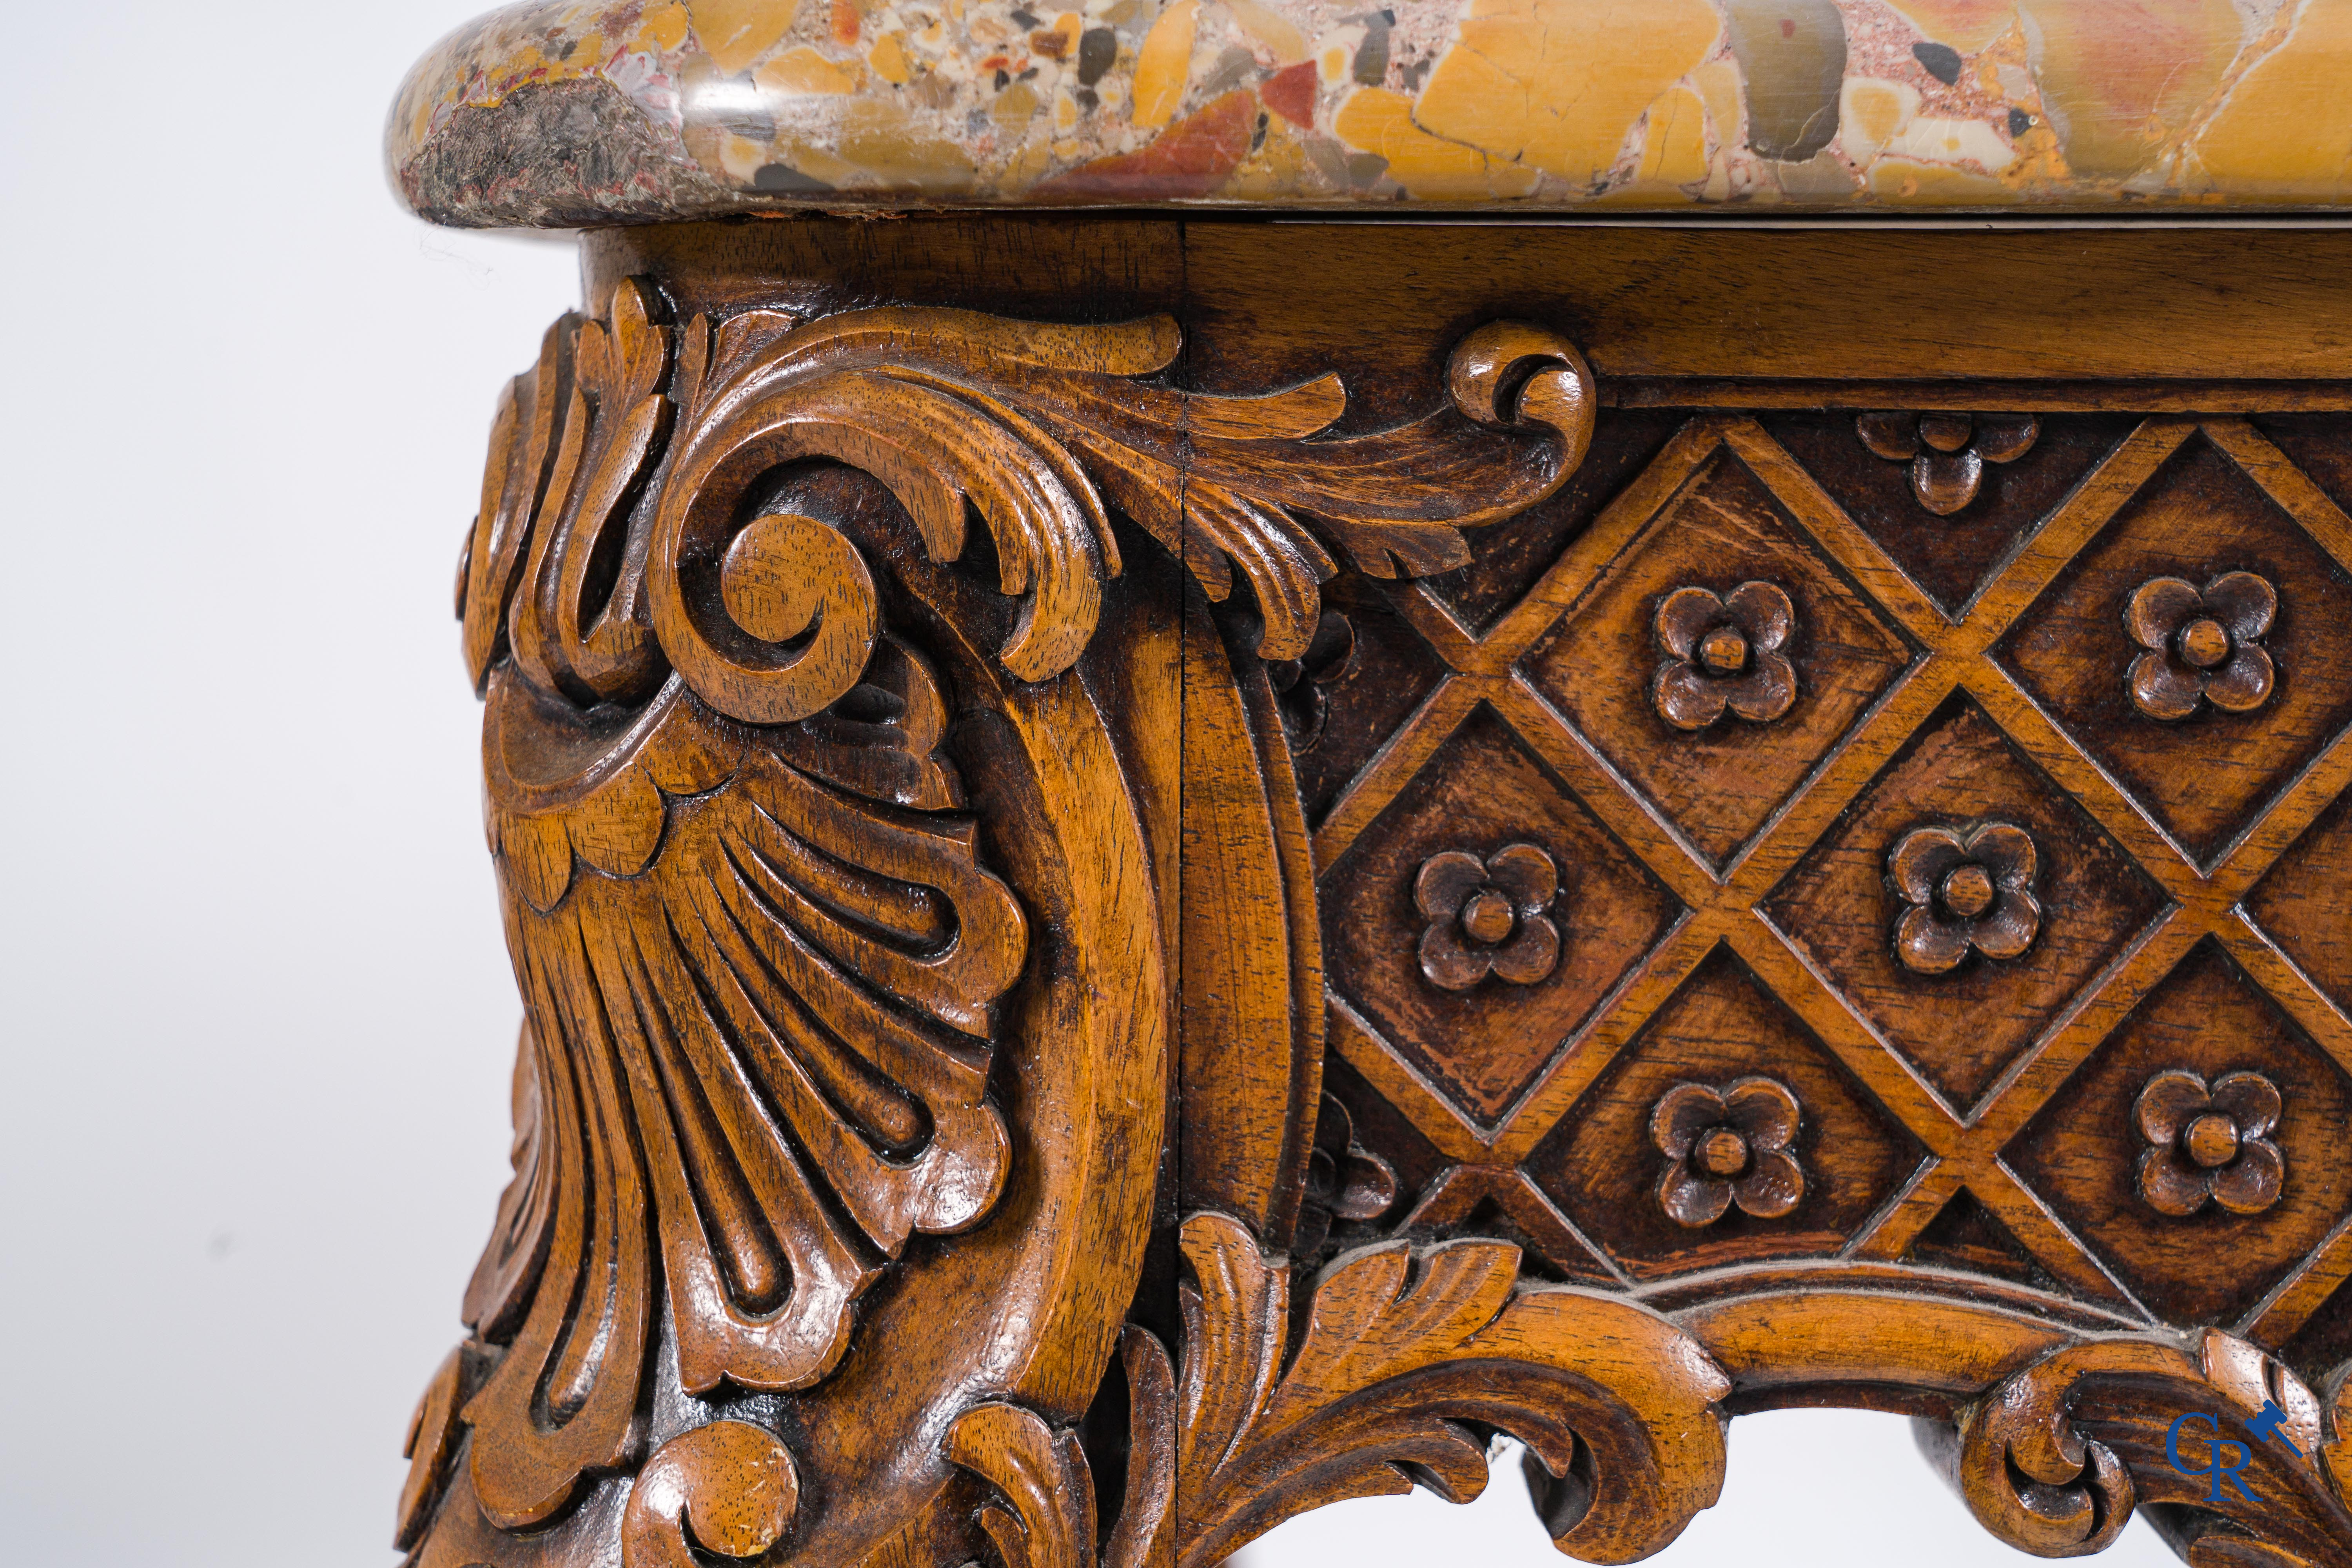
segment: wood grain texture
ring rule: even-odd
[[[1732,1264],[1833,1253],[1917,1166],[1918,1146],[1797,1020],[1770,998],[1727,950],[1717,950],[1663,1008],[1559,1128],[1526,1162],[1527,1168],[1579,1226],[1636,1279],[1652,1279]],[[1685,1223],[1665,1203],[1661,1181],[1690,1163],[1664,1152],[1652,1133],[1661,1100],[1685,1081],[1713,1088],[1766,1075],[1792,1097],[1796,1110],[1795,1134],[1783,1144],[1801,1173],[1795,1201],[1776,1213],[1758,1214],[1746,1204],[1730,1204],[1696,1226]],[[1746,1174],[1754,1156],[1744,1147],[1727,1172],[1715,1173],[1728,1197],[1734,1178]]]
[[[2352,674],[2341,658],[2338,634],[2352,614],[2352,580],[2240,463],[2210,440],[2189,441],[2021,622],[2003,651],[2025,686],[2200,859],[2208,858],[2352,718]],[[2206,706],[2179,724],[2132,701],[2125,679],[2144,648],[2128,636],[2125,611],[2137,590],[2166,576],[2201,584],[2232,572],[2251,573],[2288,590],[2259,644],[2278,674],[2259,714]]]
[[[2128,434],[2135,421],[2126,415],[2046,415],[2040,417],[2037,438],[2031,449],[2011,461],[1986,468],[1978,497],[1953,516],[1938,516],[1918,501],[1906,465],[1878,458],[1860,439],[1851,413],[1792,412],[1765,418],[1765,426],[1895,562],[1945,612],[1957,619],[1991,573],[2063,502],[2089,472]]]
[[[1898,754],[1820,847],[1801,863],[1764,907],[1770,917],[1958,1110],[1970,1109],[2036,1036],[2045,1019],[2121,954],[2164,910],[2158,891],[2091,818],[2046,782],[1979,708],[1958,700]],[[2055,914],[2038,921],[2023,952],[1970,952],[1943,972],[1923,972],[1898,947],[1898,929],[1914,908],[1889,881],[1889,858],[1916,829],[1996,820],[2027,834],[2038,856],[2038,901]]]
[[[1265,672],[1246,652],[1237,662],[1197,597],[1186,616],[1183,673],[1182,912],[1183,996],[1179,1092],[1184,1101],[1179,1199],[1185,1210],[1209,1208],[1244,1218],[1273,1245],[1285,1246],[1296,1223],[1320,1087],[1322,1056],[1321,958],[1309,888],[1293,882],[1306,868],[1305,829],[1280,724],[1265,725],[1271,704]]]
[[[2345,948],[2352,458],[2343,301],[2315,283],[2343,236],[1996,235],[1220,224],[1045,217],[657,226],[589,237],[588,292],[499,405],[458,604],[467,675],[483,694],[489,826],[526,1013],[514,1089],[516,1173],[464,1309],[471,1331],[420,1403],[398,1531],[417,1568],[727,1560],[1148,1568],[1210,1563],[1299,1510],[1421,1480],[1459,1498],[1485,1484],[1484,1433],[1523,1436],[1538,1520],[1573,1555],[1628,1562],[1662,1545],[1719,1486],[1722,1421],[1748,1410],[1841,1403],[1908,1414],[1997,1536],[2046,1552],[2104,1540],[2137,1503],[2199,1563],[2319,1563],[2347,1552],[2335,1376],[2352,1357],[2352,958]],[[2165,1401],[2251,1415],[2269,1397],[2308,1439],[2272,1514],[2201,1506],[2163,1458]]]
[[[1421,1478],[1455,1501],[1476,1496],[1485,1485],[1486,1449],[1464,1423],[1508,1431],[1529,1445],[1528,1479],[1547,1528],[1561,1551],[1592,1563],[1634,1562],[1668,1543],[1720,1490],[1723,1458],[1721,1422],[1711,1407],[1729,1384],[1689,1338],[1634,1304],[1570,1290],[1517,1290],[1515,1248],[1469,1241],[1420,1254],[1397,1245],[1355,1252],[1318,1279],[1295,1354],[1284,1354],[1289,1291],[1286,1273],[1224,1217],[1202,1214],[1186,1224],[1183,1241],[1195,1283],[1186,1290],[1179,1504],[1180,1563],[1210,1565],[1297,1511],[1340,1497],[1405,1491]]]
[[[2256,1347],[2210,1330],[2186,1345],[2127,1341],[2067,1347],[2039,1362],[1962,1412],[1956,1428],[1924,1426],[1921,1440],[1987,1529],[2012,1546],[2045,1557],[2096,1552],[2116,1540],[2143,1501],[2158,1531],[2188,1560],[2313,1565],[2336,1559],[2352,1525],[2330,1470],[2336,1433],[2311,1391]],[[2189,1434],[2187,1474],[2168,1462],[2179,1412],[2200,1410],[2218,1439],[2240,1431],[2267,1408],[2282,1410],[2284,1441],[2241,1443],[2248,1484],[2236,1489],[2208,1474],[2195,1428]]]
[[[569,1558],[615,1529],[631,1562],[789,1551],[824,1561],[880,1551],[979,1483],[1003,1496],[976,1518],[1006,1561],[1091,1562],[1094,1527],[1063,1506],[1090,1470],[1077,1433],[1140,1277],[1171,1105],[1191,1077],[1225,1143],[1196,1143],[1181,1202],[1241,1208],[1280,1247],[1309,1199],[1366,1219],[1393,1180],[1342,1131],[1319,1148],[1322,1002],[1310,859],[1268,663],[1313,652],[1319,584],[1342,561],[1377,575],[1456,563],[1463,525],[1541,500],[1576,466],[1591,429],[1591,373],[1558,335],[1503,321],[1464,333],[1435,407],[1393,426],[1307,444],[1347,407],[1328,378],[1243,399],[1195,396],[1162,376],[1182,340],[1168,316],[1069,327],[929,306],[695,310],[651,277],[629,277],[558,327],[501,408],[458,600],[469,673],[488,700],[484,748],[491,830],[530,1024],[517,1080],[517,1176],[467,1307],[478,1337],[427,1395],[401,1530],[422,1563]],[[1177,658],[1174,578],[1142,571],[1168,605],[1100,624],[1139,539],[1192,573],[1192,655]],[[1178,951],[1227,932],[1234,963],[1188,966],[1183,1060],[1167,1061]],[[1232,1043],[1296,1035],[1262,1089]],[[992,1327],[947,1332],[942,1301],[989,1302]],[[1177,742],[1185,694],[1200,699],[1198,744]],[[608,1481],[644,1466],[617,1525]],[[1221,684],[1229,730],[1205,721]]]
[[[1504,225],[1193,225],[1185,229],[1186,272],[1205,300],[1195,354],[1239,373],[1253,340],[1350,372],[1384,353],[1383,339],[1403,322],[1479,319],[1502,302],[1568,331],[1603,377],[1907,379],[1923,375],[2029,379],[2233,377],[2343,379],[2352,371],[2352,310],[2328,280],[2352,249],[2352,236],[2327,230],[2270,247],[2222,230],[2170,231],[2160,239],[2118,231],[1937,233],[1931,240],[1898,232],[1570,228]],[[1335,296],[1349,301],[1344,312],[1313,308]],[[1822,310],[1835,310],[1835,330],[1823,330]]]

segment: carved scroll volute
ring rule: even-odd
[[[768,312],[664,327],[650,288],[624,282],[604,321],[560,322],[537,369],[510,394],[462,574],[468,662],[488,692],[484,742],[489,821],[529,1019],[518,1073],[516,1177],[466,1305],[487,1365],[461,1410],[423,1438],[404,1537],[429,1515],[458,1422],[473,1430],[460,1491],[488,1531],[557,1528],[592,1478],[637,1459],[657,1306],[667,1310],[682,1392],[802,1391],[801,1452],[741,1422],[692,1430],[647,1463],[623,1532],[629,1562],[686,1562],[690,1548],[756,1555],[785,1534],[816,1560],[856,1560],[923,1507],[953,1472],[923,1441],[980,1384],[1069,1416],[1090,1396],[1139,1261],[1157,1154],[1168,1022],[1150,864],[1129,786],[1085,690],[1007,681],[1004,662],[1055,674],[1095,631],[1100,515],[1071,459],[1026,448],[997,412],[940,396],[877,361],[913,327],[800,322]],[[927,630],[922,650],[883,626],[875,561],[898,549],[890,508],[838,481],[862,468],[891,488],[932,556],[955,555],[968,499],[997,528],[1006,582],[1033,602],[1004,650],[975,640],[1001,619],[990,596],[915,558],[892,590]],[[734,1450],[763,1442],[827,1502],[727,1521]],[[831,478],[802,506],[746,507],[752,483],[812,458]],[[1002,1224],[1013,1131],[988,1090],[992,1070],[1016,1089],[1032,1151]],[[965,353],[1021,335],[974,317],[932,338]],[[957,716],[992,724],[960,769],[938,751]],[[898,1288],[860,1326],[856,1299],[894,1269]],[[998,1010],[1029,961],[1034,932],[1046,958],[1041,979]],[[917,1236],[969,1232],[951,1256],[908,1249]],[[983,866],[973,803],[1003,814]],[[990,1309],[969,1335],[940,1331],[976,1301]]]
[[[1575,471],[1589,449],[1597,417],[1597,391],[1591,371],[1580,353],[1559,333],[1526,321],[1497,321],[1479,327],[1463,340],[1448,361],[1447,389],[1457,408],[1478,423],[1503,427],[1542,426],[1559,432],[1565,445],[1552,460],[1560,470],[1555,484]]]
[[[2113,1543],[2142,1503],[2156,1529],[2192,1563],[2308,1568],[2340,1561],[2352,1521],[2328,1471],[2335,1449],[2323,1427],[2320,1403],[2294,1374],[2258,1347],[2210,1329],[2183,1345],[2152,1338],[2123,1338],[2071,1344],[2029,1367],[1962,1411],[1956,1425],[1917,1422],[1920,1441],[1986,1529],[2019,1550],[2047,1557],[2089,1555]],[[2226,1442],[2222,1464],[2239,1461],[2243,1486],[2211,1474],[2212,1449]],[[2184,1438],[2179,1424],[2184,1413],[2202,1419]]]
[[[750,723],[790,723],[829,706],[855,683],[874,635],[872,595],[856,554],[814,520],[769,516],[737,533],[736,506],[754,479],[794,461],[828,458],[880,479],[907,510],[932,561],[954,562],[964,549],[967,510],[978,512],[995,538],[1003,592],[1023,598],[1018,622],[1000,651],[1005,668],[1022,679],[1043,679],[1069,667],[1096,630],[1104,579],[1120,569],[1107,515],[1093,483],[1074,457],[1005,400],[1000,380],[1030,366],[1041,374],[1129,375],[1158,368],[1173,352],[1173,325],[1161,320],[1113,328],[1017,328],[960,311],[878,309],[802,325],[765,311],[688,323],[678,375],[688,429],[651,529],[647,612],[666,653],[703,700]]]
[[[798,1509],[798,1479],[789,1452],[774,1435],[751,1423],[722,1419],[688,1432],[667,1443],[646,1463],[633,1485],[622,1524],[622,1568],[698,1568],[698,1552],[722,1558],[744,1560],[761,1557],[782,1539]]]
[[[1270,661],[1305,656],[1319,619],[1318,584],[1339,569],[1332,549],[1367,575],[1388,578],[1443,573],[1470,562],[1462,530],[1511,517],[1549,496],[1575,471],[1590,447],[1597,405],[1597,384],[1580,353],[1559,333],[1532,323],[1502,321],[1474,330],[1448,358],[1446,407],[1397,428],[1343,439],[1311,439],[1344,412],[1346,397],[1336,375],[1258,399],[1188,399],[1181,520],[1155,495],[1127,481],[1138,464],[1116,457],[1106,468],[1106,486],[1123,508],[1182,558],[1213,601],[1227,598],[1236,567],[1251,585],[1261,622],[1255,652]]]

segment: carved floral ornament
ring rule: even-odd
[[[1668,1159],[1657,1190],[1661,1206],[1675,1223],[1693,1229],[1711,1225],[1735,1205],[1744,1213],[1760,1218],[1778,1218],[1790,1213],[1803,1196],[1806,1178],[1789,1147],[1800,1125],[1800,1104],[1783,1084],[1762,1076],[1738,1078],[1720,1089],[1692,1082],[1676,1083],[1654,1104],[1650,1123],[1652,1142]]]
[[[1769,582],[1748,582],[1721,595],[1703,588],[1685,586],[1668,594],[1659,605],[1653,628],[1663,657],[1652,683],[1654,703],[1660,716],[1679,730],[1696,731],[1717,722],[1727,710],[1749,722],[1768,722],[1786,715],[1797,698],[1797,681],[1792,665],[1781,651],[1795,629],[1794,607],[1785,590]]]
[[[2143,1089],[2133,1109],[2135,1124],[2147,1147],[2137,1166],[2137,1187],[2142,1198],[2161,1214],[2177,1217],[2192,1215],[2212,1202],[2233,1215],[2251,1215],[2269,1209],[2282,1195],[2286,1173],[2284,1156],[2272,1138],[2284,1109],[2281,1094],[2272,1080],[2253,1070],[2232,1071],[2208,1084],[2202,1076],[2184,1068],[2157,1073]]]
[[[1429,982],[1449,991],[1467,990],[1491,976],[1513,985],[1531,984],[1549,976],[1558,965],[1562,940],[1549,911],[1560,889],[1558,868],[1545,850],[1528,843],[1514,843],[1484,858],[1461,850],[1444,851],[1424,862],[1415,879],[1415,905],[1428,922],[1419,945],[1420,965]]]
[[[1913,490],[1920,505],[1938,516],[1949,516],[1966,508],[1979,494],[1985,463],[2006,464],[2025,456],[2039,438],[2038,420],[2032,415],[1990,415],[1940,411],[1916,413],[1884,411],[1858,415],[1856,426],[1862,442],[1875,455],[1887,460],[1908,462]]]
[[[2252,711],[2267,701],[2275,685],[2275,667],[2261,642],[2273,625],[2279,600],[2273,584],[2255,574],[2236,570],[2216,576],[2200,589],[2179,578],[2159,577],[2142,584],[2133,595],[2125,611],[2125,629],[2142,650],[2129,667],[2128,686],[2135,707],[2149,718],[2173,722],[2191,717],[2204,702],[2229,713]]]
[[[1355,665],[1357,644],[1355,629],[1345,614],[1327,609],[1320,616],[1308,647],[1299,657],[1268,661],[1267,671],[1282,718],[1286,735],[1297,753],[1311,752],[1321,741],[1328,705],[1325,689],[1346,679]]]
[[[1313,1256],[1335,1221],[1360,1223],[1377,1219],[1395,1205],[1400,1188],[1392,1164],[1356,1142],[1351,1115],[1338,1098],[1326,1092],[1321,1098],[1307,1172],[1302,1220],[1292,1247],[1297,1256]]]
[[[1972,951],[1999,961],[2016,958],[2028,949],[2040,931],[2042,911],[2032,891],[2039,870],[2036,846],[2023,828],[2001,821],[1984,821],[1956,827],[1925,826],[1903,836],[1887,857],[1888,878],[1905,907],[1895,930],[1895,949],[1904,966],[1920,974],[1940,974],[1957,968]]]
[[[813,319],[762,310],[667,323],[659,294],[635,279],[616,288],[604,320],[562,319],[502,401],[458,584],[466,662],[484,695],[487,816],[527,1013],[516,1082],[516,1170],[462,1313],[477,1338],[436,1379],[419,1419],[403,1538],[424,1530],[459,1455],[483,1518],[502,1531],[543,1527],[575,1500],[587,1476],[643,1465],[623,1528],[628,1568],[691,1561],[690,1545],[752,1555],[792,1531],[800,1480],[780,1438],[743,1422],[699,1427],[645,1458],[644,1384],[666,1340],[687,1393],[813,1391],[836,1374],[866,1292],[922,1237],[968,1231],[991,1216],[1013,1163],[1012,1128],[987,1087],[1005,1031],[997,1005],[1027,966],[1034,934],[1020,900],[988,864],[959,770],[940,750],[958,704],[1059,676],[1085,651],[1120,562],[1114,509],[1178,555],[1216,600],[1249,584],[1264,658],[1328,674],[1318,586],[1344,560],[1373,576],[1444,570],[1468,560],[1458,528],[1510,515],[1554,490],[1581,458],[1592,426],[1591,373],[1556,333],[1507,322],[1473,331],[1448,363],[1448,404],[1414,423],[1342,439],[1314,438],[1346,409],[1336,376],[1256,398],[1195,395],[1159,383],[1181,342],[1171,319],[1066,328],[947,310],[881,308]],[[919,647],[886,623],[875,562],[809,491],[761,489],[771,476],[857,469],[897,499],[915,556],[957,561],[973,519],[991,531],[1005,615],[993,656],[959,640],[999,615],[984,590],[936,573],[950,652]],[[1344,1215],[1372,1202],[1380,1173],[1341,1134],[1324,1201]],[[1143,1105],[1115,1051],[1093,1067],[1112,1103]],[[727,1476],[726,1507],[723,1520],[692,1498]]]

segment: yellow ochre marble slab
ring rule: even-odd
[[[462,226],[571,226],[807,209],[1188,205],[1627,215],[2319,210],[2352,206],[2352,0],[1084,0],[1075,8],[982,0],[526,0],[460,28],[413,68],[389,118],[386,152],[396,189],[422,216]]]

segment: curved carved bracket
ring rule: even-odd
[[[1487,1432],[1507,1431],[1528,1444],[1527,1479],[1539,1515],[1561,1551],[1592,1563],[1632,1563],[1660,1550],[1719,1494],[1725,1456],[1718,1403],[1731,1384],[1695,1342],[1660,1317],[1624,1300],[1573,1289],[1520,1289],[1516,1247],[1468,1241],[1417,1250],[1400,1243],[1345,1255],[1319,1276],[1297,1349],[1283,1364],[1290,1323],[1287,1260],[1265,1256],[1239,1220],[1206,1212],[1185,1222],[1181,1243],[1194,1279],[1181,1290],[1185,1332],[1181,1374],[1157,1337],[1131,1325],[1120,1345],[1132,1426],[1124,1508],[1098,1560],[1104,1568],[1209,1568],[1287,1518],[1331,1501],[1431,1487],[1451,1501],[1467,1501],[1485,1489]],[[989,1403],[964,1413],[948,1433],[946,1453],[1003,1498],[982,1508],[982,1524],[1011,1568],[1095,1568],[1094,1486],[1076,1437],[1013,1405]]]
[[[1668,1543],[1721,1487],[1724,1413],[1825,1387],[1881,1387],[1934,1414],[1924,1436],[1989,1529],[2045,1556],[2097,1551],[2138,1507],[2201,1568],[2340,1563],[2352,1548],[2344,1418],[2256,1348],[2216,1331],[2193,1341],[1988,1308],[1911,1363],[1882,1336],[1888,1303],[1853,1286],[1659,1310],[1620,1295],[1527,1285],[1515,1247],[1486,1240],[1345,1252],[1295,1304],[1286,1244],[1313,1172],[1322,988],[1311,860],[1281,733],[1316,721],[1311,679],[1353,644],[1322,616],[1319,587],[1344,562],[1376,577],[1446,571],[1468,559],[1460,531],[1540,501],[1582,460],[1594,424],[1591,373],[1559,335],[1517,322],[1481,327],[1454,351],[1444,405],[1397,429],[1332,437],[1347,401],[1336,376],[1255,397],[1202,396],[1161,383],[1181,343],[1172,320],[1062,327],[917,307],[669,321],[653,287],[626,281],[601,321],[566,316],[502,404],[457,594],[469,674],[485,695],[486,814],[525,1012],[515,1090],[516,1173],[464,1304],[474,1336],[436,1374],[415,1420],[399,1531],[422,1564],[620,1559],[626,1568],[798,1552],[814,1561],[957,1560],[976,1520],[1009,1568],[1204,1568],[1307,1507],[1425,1484],[1457,1500],[1483,1489],[1492,1432],[1521,1437],[1538,1514],[1566,1552],[1630,1563]],[[1118,1316],[1139,1270],[1160,1162],[1176,907],[1167,866],[1215,868],[1242,904],[1286,910],[1290,942],[1242,1008],[1213,958],[1183,976],[1225,1013],[1187,1019],[1189,1039],[1255,1052],[1295,1015],[1290,1077],[1267,1076],[1240,1165],[1186,1176],[1181,1354]],[[1910,910],[1898,956],[1921,973],[2021,955],[2040,933],[2033,847],[2012,826],[1910,834],[1889,866]],[[1538,983],[1551,972],[1553,865],[1524,847],[1427,863],[1425,970],[1441,987]],[[1753,584],[1661,612],[1655,706],[1678,729],[1782,715],[1789,596]],[[1678,1222],[1786,1211],[1794,1110],[1734,1115],[1734,1093],[1683,1085],[1660,1131]],[[1192,600],[1109,618],[1125,518],[1219,600],[1248,585],[1257,643]],[[1127,1380],[1130,1449],[1119,1515],[1101,1535],[1079,1416],[1114,1344]],[[2268,615],[2172,618],[2140,641],[2205,670],[2266,636]],[[2175,1464],[2184,1412],[2248,1451],[2237,1490]],[[1124,723],[1182,751],[1178,826],[1142,821],[1175,787],[1123,766]],[[2267,1120],[2173,1126],[2191,1160],[2261,1142]],[[955,573],[974,515],[989,533],[999,594]],[[939,1304],[981,1300],[989,1325],[942,1348]],[[1183,686],[1106,717],[1103,693],[1150,679]],[[1726,1199],[1698,1187],[1769,1167],[1774,1179]],[[939,1552],[881,1546],[936,1526]]]

